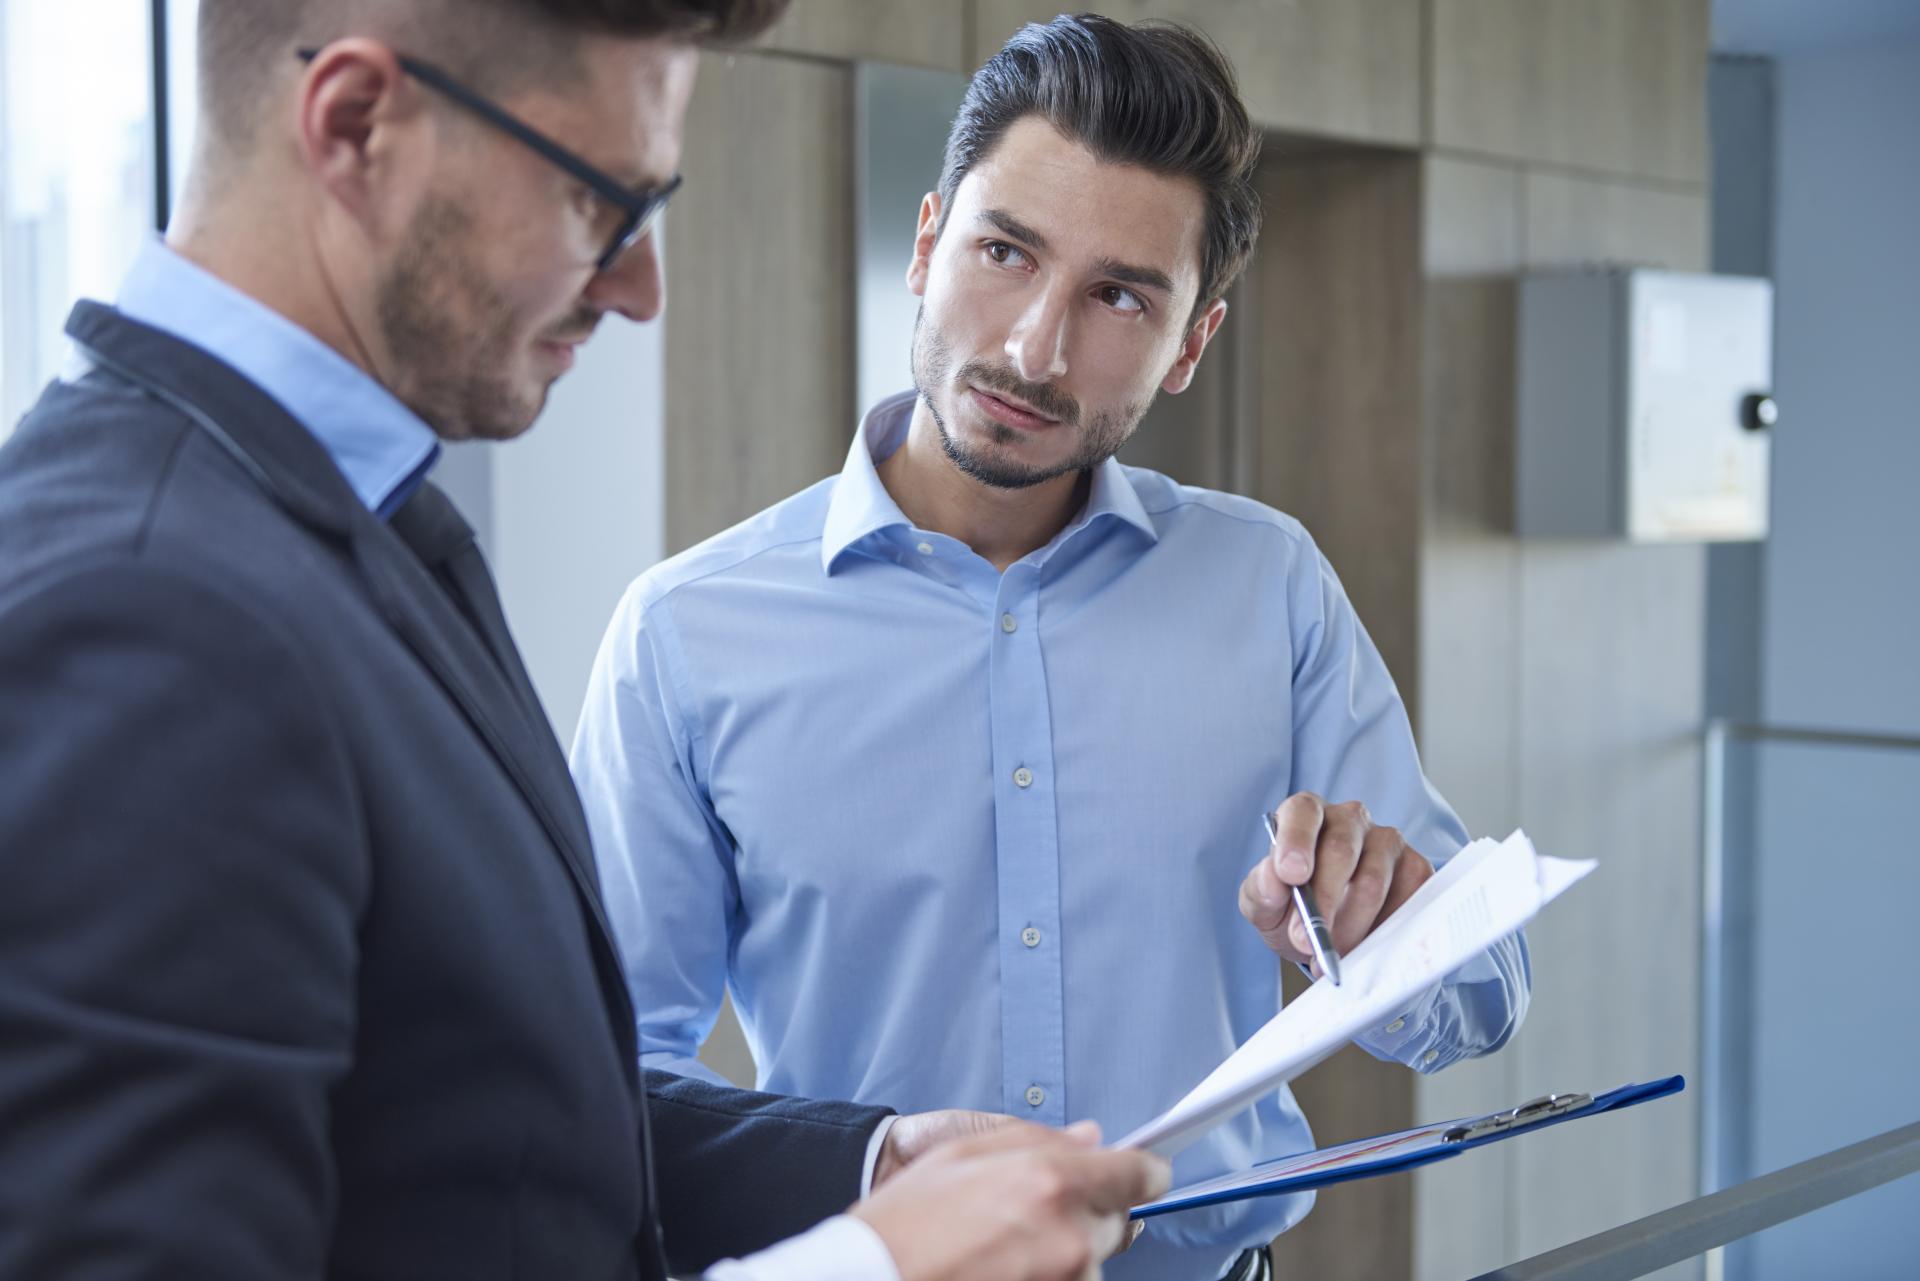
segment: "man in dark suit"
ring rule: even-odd
[[[649,225],[671,188],[698,40],[743,38],[772,22],[784,0],[201,0],[202,127],[186,200],[165,245],[148,245],[113,308],[83,302],[68,322],[77,357],[0,454],[0,1278],[653,1278],[713,1266],[712,1277],[1077,1277],[1119,1240],[1122,1210],[1164,1186],[1164,1165],[1021,1124],[936,1144],[982,1126],[964,1114],[891,1120],[883,1109],[777,1098],[638,1073],[634,1028],[579,806],[467,525],[426,477],[441,439],[510,437],[525,430],[599,318],[653,319],[663,300]]]

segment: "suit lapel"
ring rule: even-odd
[[[353,531],[353,552],[384,616],[456,702],[513,779],[565,861],[598,927],[610,936],[579,803],[543,714],[532,722],[505,669],[485,647],[480,634],[422,562],[395,532],[372,520]]]
[[[541,824],[576,887],[591,924],[596,964],[627,1072],[637,1073],[632,1012],[613,936],[601,901],[585,820],[557,744],[523,674],[509,638],[499,663],[421,559],[391,529],[365,509],[315,438],[277,402],[213,355],[97,304],[80,303],[68,322],[68,332],[97,365],[140,386],[192,419],[295,518],[348,549],[383,616],[437,680],[503,767]]]

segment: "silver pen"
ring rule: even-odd
[[[1337,987],[1341,983],[1338,953],[1335,948],[1328,925],[1309,887],[1305,885],[1291,886],[1294,908],[1306,925],[1312,953],[1322,972]],[[1278,846],[1279,838],[1273,815],[1269,810],[1262,815],[1271,846]]]

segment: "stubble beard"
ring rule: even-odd
[[[464,251],[473,220],[455,201],[432,196],[421,206],[392,265],[377,287],[376,307],[400,385],[392,390],[439,435],[448,439],[507,439],[521,434],[531,425],[545,404],[546,388],[520,388],[510,373],[515,364],[513,309]]]
[[[1080,473],[1101,466],[1125,444],[1145,412],[1148,404],[1129,405],[1084,419],[1078,402],[1050,385],[1029,383],[1005,368],[970,360],[955,371],[951,346],[935,325],[926,322],[924,302],[916,314],[910,361],[915,392],[925,402],[939,432],[944,453],[962,473],[989,487],[1006,490],[1031,488],[1064,475]],[[983,448],[960,441],[951,429],[939,398],[950,388],[968,384],[1009,393],[1076,434],[1077,445],[1066,461],[1050,466],[1033,466],[998,452],[1017,443],[1021,434],[1004,424],[988,421],[989,443]]]

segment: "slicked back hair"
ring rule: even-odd
[[[1205,194],[1206,214],[1200,289],[1193,316],[1225,292],[1251,256],[1261,224],[1261,208],[1253,180],[1261,141],[1240,101],[1231,64],[1207,36],[1180,24],[1155,20],[1129,25],[1095,14],[1078,14],[1024,26],[973,76],[948,137],[939,187],[944,217],[965,174],[988,156],[1014,122],[1034,114],[1105,162],[1136,165],[1160,174],[1194,180]]]
[[[532,82],[559,83],[577,66],[578,41],[582,36],[664,37],[717,46],[737,44],[761,34],[782,16],[790,0],[200,0],[197,30],[201,127],[228,144],[246,140],[262,111],[275,77],[288,71],[298,47],[317,47],[353,34],[389,39],[405,52],[435,63],[483,93],[500,94]]]

